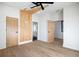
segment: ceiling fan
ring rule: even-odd
[[[44,10],[44,8],[43,4],[54,4],[54,2],[31,2],[36,6],[30,7],[33,8],[40,6],[41,6],[42,10]]]

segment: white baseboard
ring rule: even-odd
[[[19,46],[20,45],[32,42],[32,40],[28,40],[30,41],[19,42]]]
[[[46,40],[38,40],[40,41],[47,42]]]
[[[7,48],[5,47],[1,47],[0,50]]]
[[[66,48],[74,51],[78,51],[79,53],[79,50],[78,49],[74,49],[67,46],[64,46],[63,44],[63,48]]]
[[[32,42],[32,40],[28,40],[30,41],[20,42],[19,43],[18,45],[20,45]],[[0,50],[7,48],[5,47],[0,47]]]

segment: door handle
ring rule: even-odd
[[[18,33],[18,31],[15,32]]]
[[[47,32],[50,33],[50,31]]]

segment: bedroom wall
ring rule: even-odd
[[[0,4],[0,49],[6,48],[6,16],[18,18],[19,20],[19,13],[18,9],[7,6],[6,5]]]
[[[79,4],[77,5],[76,5],[69,7],[64,8],[64,42],[63,47],[70,48],[71,49],[78,50],[79,52]]]

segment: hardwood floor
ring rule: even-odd
[[[77,57],[78,56],[79,58],[79,52],[68,49],[62,47],[62,43],[63,45],[62,40],[55,39],[55,41],[51,43],[48,43],[40,41],[36,41],[26,44],[18,46],[16,46],[8,48],[1,50],[0,51],[0,56],[3,57],[65,57],[63,56],[67,57],[65,56],[70,57]]]

